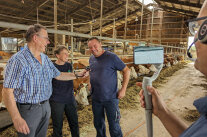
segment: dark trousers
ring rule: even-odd
[[[104,102],[100,102],[93,100],[92,103],[92,107],[94,118],[94,125],[96,129],[97,133],[97,136],[95,137],[106,137],[106,133],[105,118],[105,112],[106,114],[109,126],[110,136],[113,137],[123,137],[123,136],[120,125],[120,113],[118,103],[119,105],[119,100],[117,99],[112,99],[112,100]]]
[[[20,133],[18,133],[18,137],[46,137],[49,122],[50,114],[51,116],[51,111],[49,103],[49,101],[47,101],[43,104],[27,105],[21,105],[17,103],[17,106],[22,117],[26,122],[30,130],[30,133],[27,135]]]
[[[67,118],[71,132],[72,137],[79,137],[79,131],[78,120],[77,109],[77,105],[75,101],[73,103],[69,104],[58,103],[54,101],[50,101],[51,110],[51,114],[53,126],[53,137],[62,137],[63,118],[64,113],[64,111]]]

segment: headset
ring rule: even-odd
[[[206,44],[207,44],[207,18],[202,24],[200,27],[198,34],[198,40],[203,43]]]
[[[190,50],[192,46],[193,45],[198,41],[199,41],[204,44],[207,44],[207,16],[199,18],[197,18],[192,20],[188,20],[188,22],[199,21],[200,20],[204,20],[198,31],[197,36],[197,38],[195,38],[194,42],[190,45],[187,51],[187,54],[189,58],[192,58],[192,53],[191,55]],[[189,27],[192,27],[190,25],[189,23]]]

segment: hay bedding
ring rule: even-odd
[[[138,81],[141,82],[143,77],[144,76],[142,76],[137,79],[130,80],[127,90],[126,95],[120,102],[119,107],[120,105],[120,109],[136,109],[139,104],[139,98],[138,93],[140,90],[141,89],[134,84]],[[82,106],[78,105],[78,115],[79,121],[80,133],[83,134],[89,130],[89,127],[91,127],[93,123],[93,119],[91,102],[91,98],[89,98],[89,101],[90,105],[88,106]],[[154,87],[158,87],[161,83],[162,84],[166,82],[166,77],[170,77],[171,76],[177,71],[180,69],[184,68],[187,63],[184,61],[183,61],[169,68],[165,68],[161,71],[160,75],[156,81],[153,84]],[[13,126],[10,127],[0,133],[0,137],[17,137],[15,130]],[[66,137],[70,136],[70,131],[66,117],[64,117],[63,128],[63,136]],[[48,132],[47,136],[50,137],[52,136],[52,124],[50,121],[50,124],[48,128]],[[151,73],[147,76],[151,76],[153,74]]]
[[[196,121],[200,116],[199,112],[196,110],[189,110],[188,108],[184,108],[186,109],[184,112],[183,118],[187,121],[192,122]]]

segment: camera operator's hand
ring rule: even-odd
[[[158,92],[157,92],[155,88],[151,87],[147,87],[147,89],[152,95],[153,113],[155,115],[159,118],[165,127],[171,135],[172,137],[176,137],[180,136],[183,131],[187,129],[187,125],[180,119],[169,110],[163,100],[160,96]],[[143,92],[145,91],[141,90],[139,94],[140,98],[140,102],[142,107],[145,108],[145,102]],[[142,87],[142,83],[141,82],[137,82],[136,85]]]
[[[156,89],[153,87],[148,86],[147,89],[152,95],[153,112],[157,117],[161,117],[163,114],[167,112],[167,108],[165,103],[159,94],[157,90],[156,92]],[[142,89],[139,93],[141,106],[144,108],[145,108],[145,106],[144,93],[143,95],[144,90]],[[142,83],[141,82],[137,82],[136,85],[142,87]]]

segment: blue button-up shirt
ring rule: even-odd
[[[54,78],[60,75],[60,71],[55,67],[49,58],[45,54],[41,53],[42,64],[40,64],[38,60],[34,57],[27,46],[25,46],[25,48],[14,55],[11,58],[7,63],[5,77],[3,86],[6,88],[10,88],[14,89],[14,96],[16,101],[20,103],[30,103],[35,104],[45,100],[49,99],[52,93],[52,78]]]
[[[204,97],[199,99],[195,101],[194,102],[194,106],[196,107],[200,114],[201,115],[199,119],[195,122],[185,131],[184,132],[180,137],[207,137],[207,97]]]

